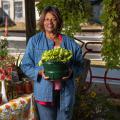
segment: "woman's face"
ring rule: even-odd
[[[57,27],[57,22],[56,18],[52,13],[48,12],[45,16],[44,25],[45,32],[52,33],[54,33],[56,31]]]

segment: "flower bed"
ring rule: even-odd
[[[84,91],[83,93],[82,88],[86,87],[84,85],[80,85],[80,82],[79,85],[77,89],[76,97],[76,101],[73,114],[73,119],[71,120],[119,120],[120,116],[120,105],[118,104],[114,104],[117,102],[113,102],[113,101],[110,96],[108,96],[103,93],[95,93],[97,92],[92,90]]]

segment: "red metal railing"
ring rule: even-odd
[[[109,69],[108,69],[104,67],[105,69],[104,75],[102,76],[97,76],[99,75],[95,76],[92,74],[92,70],[91,67],[93,66],[90,66],[89,71],[90,77],[89,82],[86,83],[90,83],[89,84],[86,90],[88,90],[90,87],[92,83],[93,79],[94,78],[103,79],[104,81],[105,86],[109,93],[112,97],[120,98],[120,93],[117,93],[113,92],[112,88],[110,86],[107,82],[109,80],[116,80],[120,81],[120,78],[108,77],[108,75]],[[89,48],[89,45],[101,45],[102,47],[102,42],[93,42],[95,41],[90,42],[86,42],[86,43],[81,40],[75,38],[75,40],[76,40],[82,43],[81,48],[85,47],[83,48],[85,48],[85,53],[84,51],[83,57],[84,57],[89,53],[95,53],[96,54],[101,53],[101,50],[95,50],[91,48]],[[117,69],[119,68],[114,68]]]

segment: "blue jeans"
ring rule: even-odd
[[[58,107],[53,107],[49,106],[51,107],[47,106],[44,106],[37,103],[38,113],[39,111],[39,116],[40,120],[71,120],[72,114],[72,112],[66,111],[62,110],[64,111],[60,111],[59,107],[57,108]]]

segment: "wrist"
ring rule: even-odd
[[[43,70],[40,70],[38,73],[39,76],[42,76]]]

